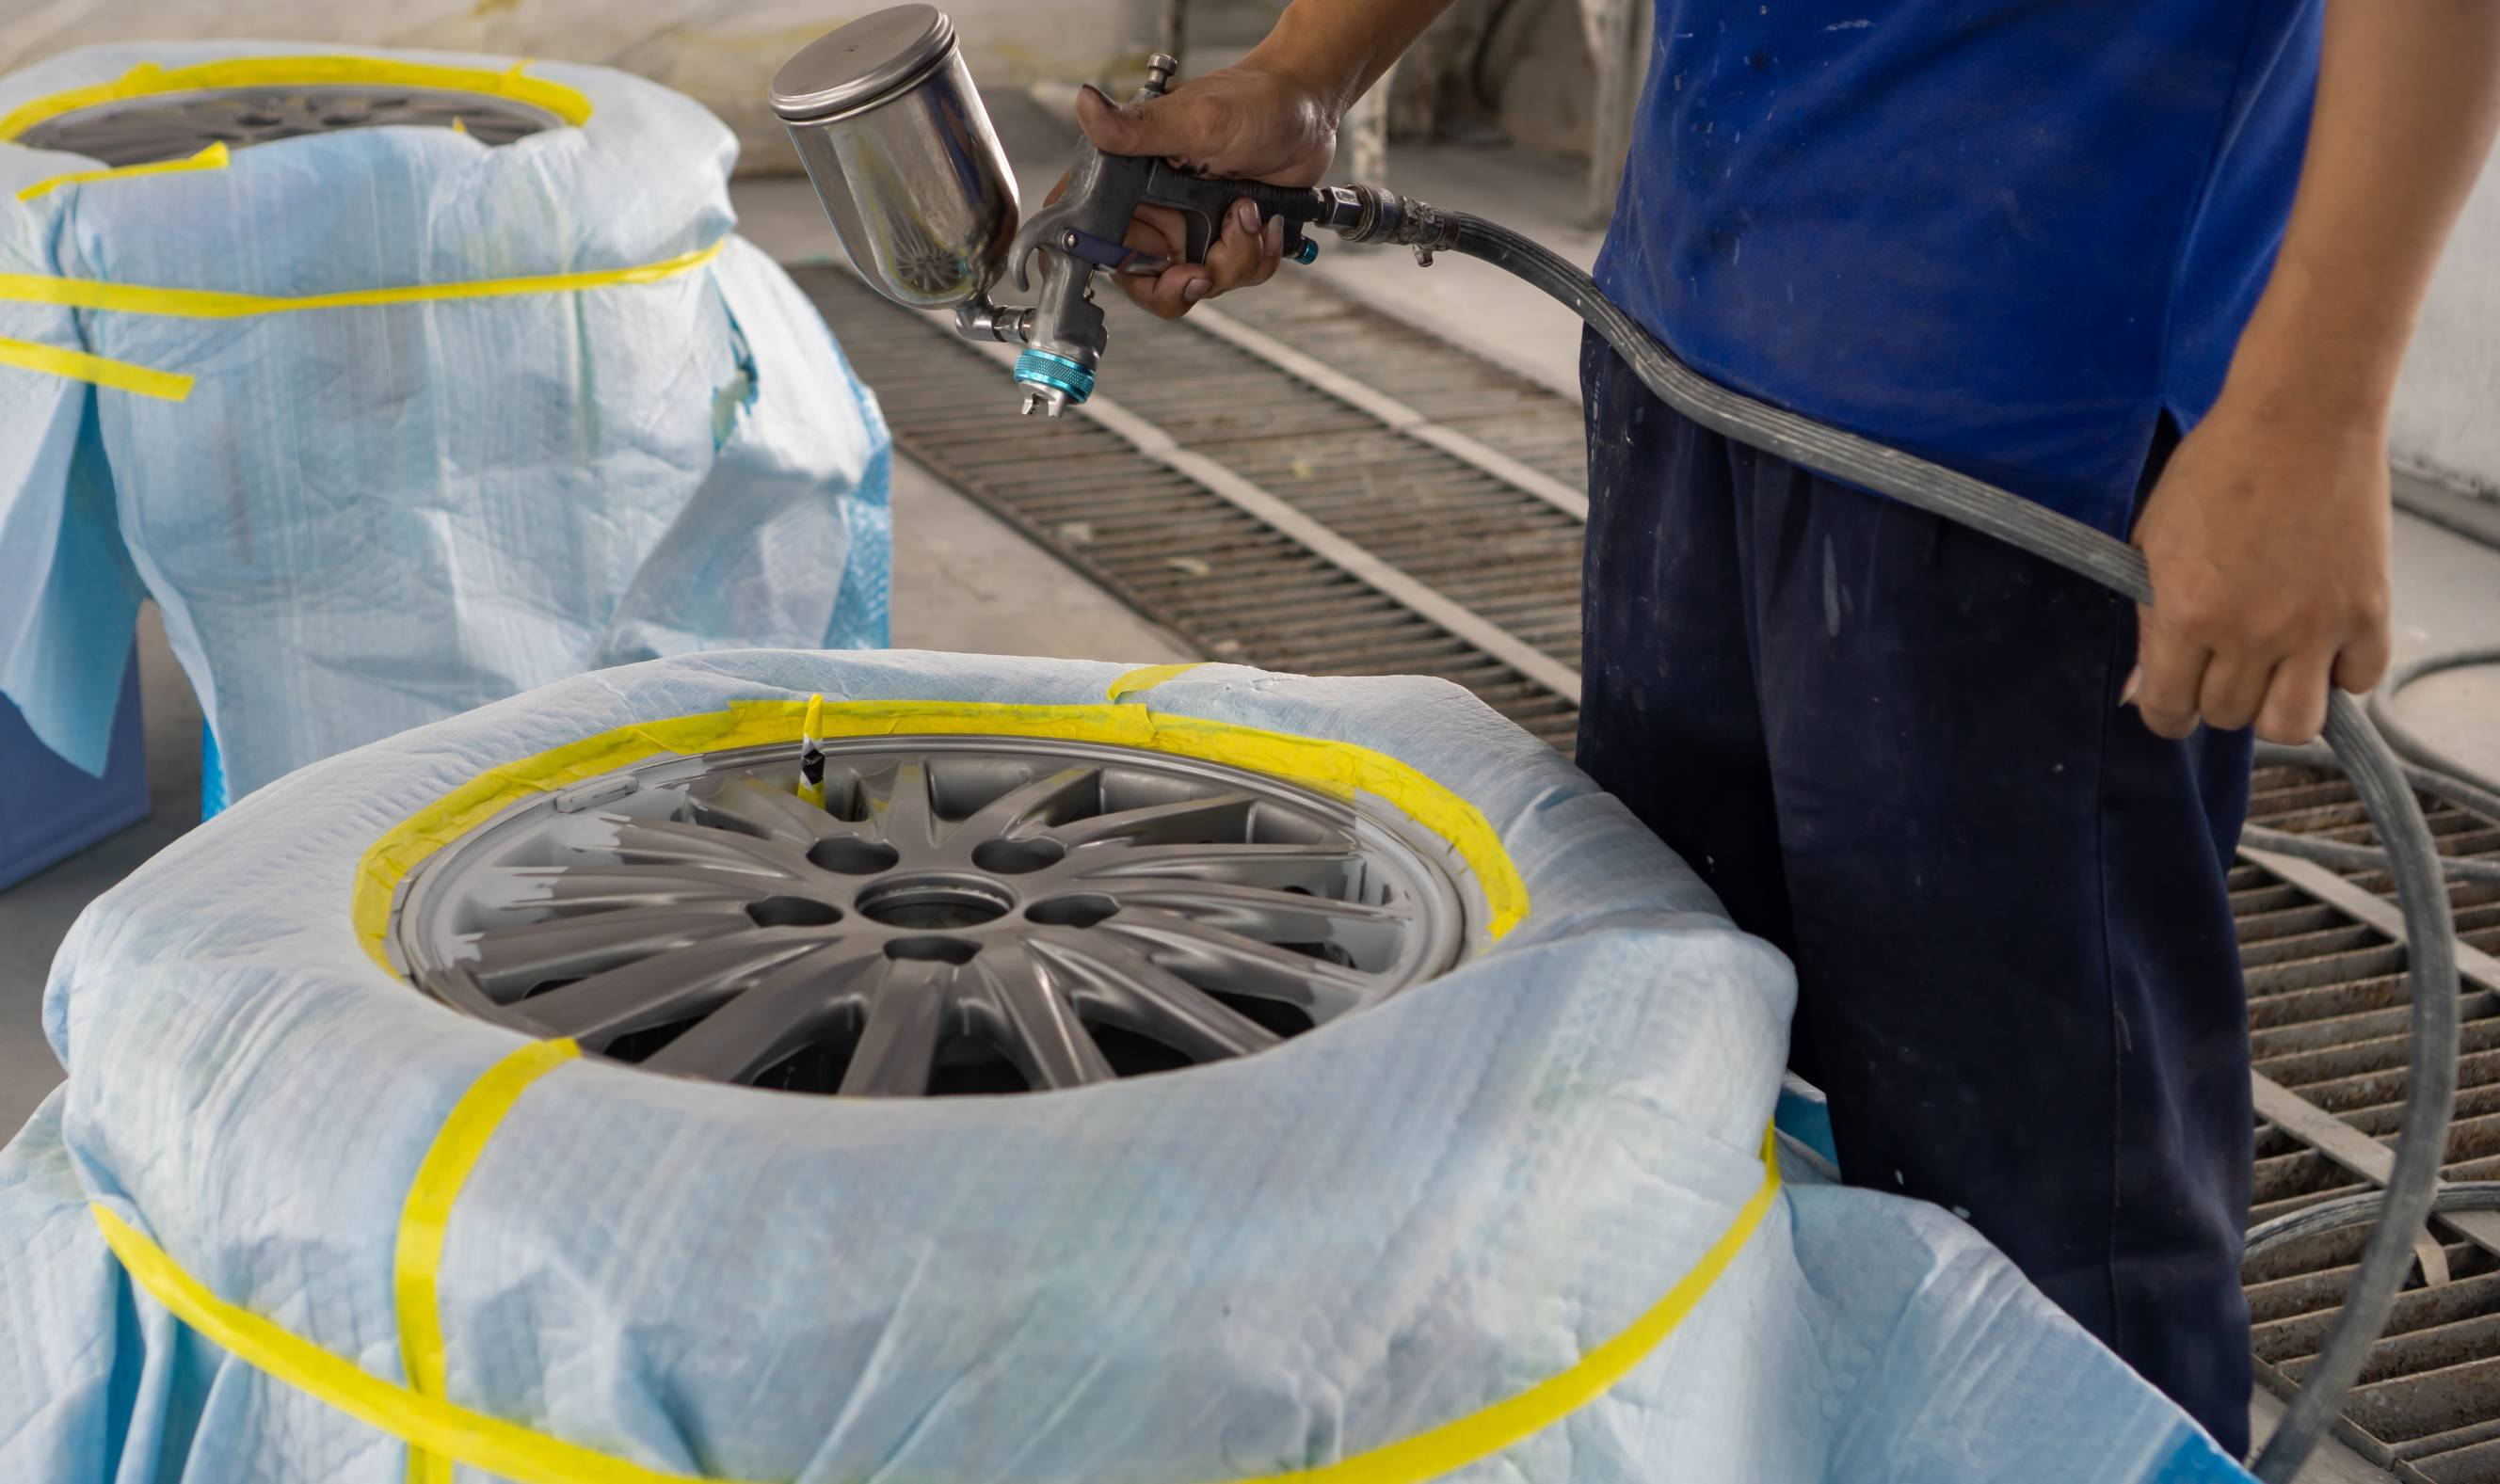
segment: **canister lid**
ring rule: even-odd
[[[804,48],[779,68],[771,86],[770,104],[780,117],[793,123],[820,121],[886,100],[942,59],[954,46],[954,30],[948,17],[930,4],[905,4],[880,11],[841,26]]]

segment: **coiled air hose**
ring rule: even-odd
[[[2477,773],[2472,767],[2433,747],[2394,714],[2393,700],[2404,689],[2434,674],[2457,669],[2500,664],[2500,645],[2430,656],[2398,667],[2371,696],[2367,707],[2370,718],[2395,753],[2438,779],[2445,789],[2430,790],[2459,806],[2500,819],[2500,781]]]
[[[2348,775],[2385,848],[2370,863],[2384,862],[2393,879],[2407,932],[2412,1027],[2404,1111],[2385,1192],[2340,1204],[2347,1224],[2375,1215],[2377,1221],[2346,1293],[2344,1307],[2304,1383],[2252,1467],[2269,1484],[2290,1480],[2337,1413],[2363,1366],[2413,1264],[2413,1242],[2441,1196],[2440,1173],[2455,1088],[2459,1019],[2453,928],[2440,861],[2412,786],[2420,776],[2405,769],[2351,695],[2331,694],[2324,733],[2334,763]],[[1393,243],[1475,257],[1518,276],[1569,307],[1615,349],[1659,399],[1707,428],[1837,480],[1875,491],[2011,543],[2144,604],[2153,597],[2142,554],[2117,539],[1983,481],[1729,391],[1683,365],[1665,345],[1605,297],[1588,275],[1540,244],[1489,221],[1362,186],[1338,194],[1361,217],[1328,222],[1351,241]],[[2440,797],[2472,787],[2441,778]]]

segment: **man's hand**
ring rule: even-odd
[[[1117,105],[1090,85],[1078,94],[1078,122],[1091,142],[1108,154],[1162,156],[1201,174],[1298,186],[1319,182],[1332,158],[1338,117],[1327,96],[1286,74],[1244,64],[1185,81],[1164,96],[1131,106]],[[1117,275],[1133,301],[1161,317],[1176,317],[1203,298],[1266,281],[1279,268],[1283,249],[1282,222],[1270,221],[1262,232],[1255,209],[1245,200],[1235,202],[1201,264],[1180,263],[1185,236],[1179,214],[1165,207],[1142,206],[1126,235],[1127,244],[1175,263],[1158,275]]]
[[[2252,724],[2267,741],[2305,744],[2321,728],[2330,684],[2354,693],[2375,687],[2388,663],[2389,519],[2385,426],[2399,366],[2442,244],[2500,126],[2500,7],[2485,0],[2327,0],[2319,81],[2299,185],[2284,242],[2212,412],[2180,445],[2138,521],[2135,539],[2150,565],[2155,604],[2140,613],[2139,668],[2130,694],[2155,732],[2185,737],[2199,720],[2226,729]]]
[[[1318,184],[1331,163],[1340,118],[1452,0],[1291,0],[1268,36],[1239,64],[1183,81],[1163,97],[1125,107],[1089,88],[1079,94],[1078,121],[1093,145],[1108,153],[1164,157],[1204,175],[1288,185]],[[1129,245],[1176,261],[1156,276],[1118,275],[1125,290],[1144,308],[1168,319],[1215,293],[1266,281],[1282,261],[1282,226],[1273,223],[1263,233],[1245,202],[1236,202],[1201,266],[1177,263],[1185,240],[1178,215],[1152,206],[1140,210],[1126,236]]]
[[[2378,684],[2389,661],[2389,495],[2385,435],[2376,417],[2319,415],[2280,399],[2249,405],[2226,394],[2180,445],[2159,479],[2133,534],[2151,568],[2155,604],[2139,610],[2139,662],[2131,695],[2147,726],[2165,737],[2186,737],[2201,722],[2219,728],[2253,726],[2264,740],[2296,745],[2315,739],[2323,725],[2329,686],[2363,693]]]

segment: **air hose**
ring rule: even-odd
[[[2366,711],[2385,742],[2400,758],[2414,789],[2463,810],[2500,820],[2500,782],[2433,748],[2394,715],[2393,700],[2405,688],[2430,675],[2464,668],[2500,664],[2500,646],[2429,656],[2397,668],[2369,698]],[[2342,869],[2387,869],[2387,854],[2375,848],[2323,840],[2252,825],[2242,831],[2243,844]],[[2340,760],[2328,750],[2258,744],[2255,759],[2262,765],[2291,765],[2341,769]],[[2442,857],[2441,864],[2451,882],[2500,883],[2500,862]]]
[[[1614,348],[1660,400],[1707,428],[1836,480],[1870,490],[1999,538],[2144,604],[2153,598],[2143,555],[2103,532],[1980,480],[1732,392],[1698,374],[1603,294],[1585,273],[1536,242],[1484,219],[1365,187],[1338,188],[1346,213],[1328,223],[1351,241],[1410,245],[1426,263],[1436,250],[1481,259],[1527,281],[1566,306]],[[2338,1317],[2300,1389],[2251,1468],[2269,1484],[2290,1480],[2334,1418],[2385,1325],[2414,1261],[2413,1242],[2441,1197],[2440,1174],[2455,1089],[2459,1019],[2453,928],[2443,873],[2408,772],[2351,695],[2331,693],[2324,736],[2384,843],[2407,932],[2412,1020],[2405,1103],[2387,1186],[2355,1220],[2377,1217]]]
[[[2393,700],[2404,689],[2434,674],[2457,669],[2500,664],[2500,645],[2426,657],[2397,668],[2372,695],[2368,704],[2369,716],[2395,753],[2438,777],[2457,791],[2440,795],[2460,806],[2500,819],[2500,781],[2479,774],[2471,767],[2432,747],[2394,714]]]

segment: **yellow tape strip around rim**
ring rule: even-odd
[[[539,108],[576,128],[593,114],[589,97],[570,86],[526,75],[526,59],[502,72],[347,54],[307,54],[235,57],[167,69],[143,63],[114,81],[49,94],[23,103],[0,119],[0,142],[14,141],[38,123],[86,108],[142,97],[192,90],[300,85],[369,85],[460,91],[496,97]]]
[[[228,146],[221,140],[188,157],[148,164],[67,173],[40,179],[15,193],[20,202],[32,202],[62,186],[174,174],[226,169],[230,161]]]
[[[524,1090],[543,1076],[580,1054],[576,1043],[568,1038],[528,1044],[503,1057],[478,1077],[453,1107],[424,1157],[405,1200],[394,1249],[394,1301],[408,1388],[422,1397],[445,1396],[446,1366],[437,1283],[452,1207],[488,1143]],[[447,1455],[412,1445],[408,1456],[409,1484],[452,1484],[452,1461]]]
[[[194,376],[166,371],[48,344],[0,338],[0,364],[171,402],[185,402],[194,386]]]
[[[1118,676],[1106,690],[1106,698],[1115,703],[1128,696],[1153,688],[1197,668],[1202,667],[1203,661],[1155,664],[1135,667]]]
[[[683,1484],[688,1476],[665,1473],[511,1424],[388,1381],[247,1309],[218,1298],[150,1241],[99,1202],[90,1205],[105,1240],[135,1282],[194,1330],[246,1363],[412,1445],[524,1484]],[[1699,1304],[1765,1218],[1781,1187],[1773,1131],[1766,1128],[1761,1151],[1764,1173],[1760,1183],[1695,1265],[1629,1326],[1541,1383],[1438,1427],[1325,1466],[1238,1480],[1228,1484],[1418,1484],[1494,1455],[1532,1436],[1605,1393],[1658,1347]]]
[[[656,1470],[461,1406],[389,1381],[246,1308],[223,1300],[180,1266],[168,1253],[100,1202],[89,1206],[107,1242],[135,1283],[197,1333],[257,1370],[385,1433],[494,1474],[529,1484],[685,1484],[692,1476]]]
[[[0,300],[94,310],[212,319],[226,319],[305,310],[384,306],[585,290],[660,281],[708,263],[725,248],[726,236],[708,245],[660,261],[622,268],[503,278],[409,285],[299,296],[269,296],[131,284],[41,274],[0,274]]]
[[[1474,806],[1402,760],[1352,744],[1152,711],[1145,704],[1044,705],[966,701],[865,700],[823,704],[819,736],[984,734],[1102,743],[1165,753],[1266,772],[1345,801],[1365,792],[1386,800],[1451,845],[1468,865],[1487,899],[1489,935],[1499,939],[1530,910],[1527,887],[1495,830]],[[685,755],[798,741],[811,702],[774,699],[732,702],[723,710],[625,726],[488,769],[387,831],[364,852],[352,889],[351,923],[370,954],[387,969],[384,946],[393,892],[408,873],[436,849],[531,794],[558,790],[660,754]]]

